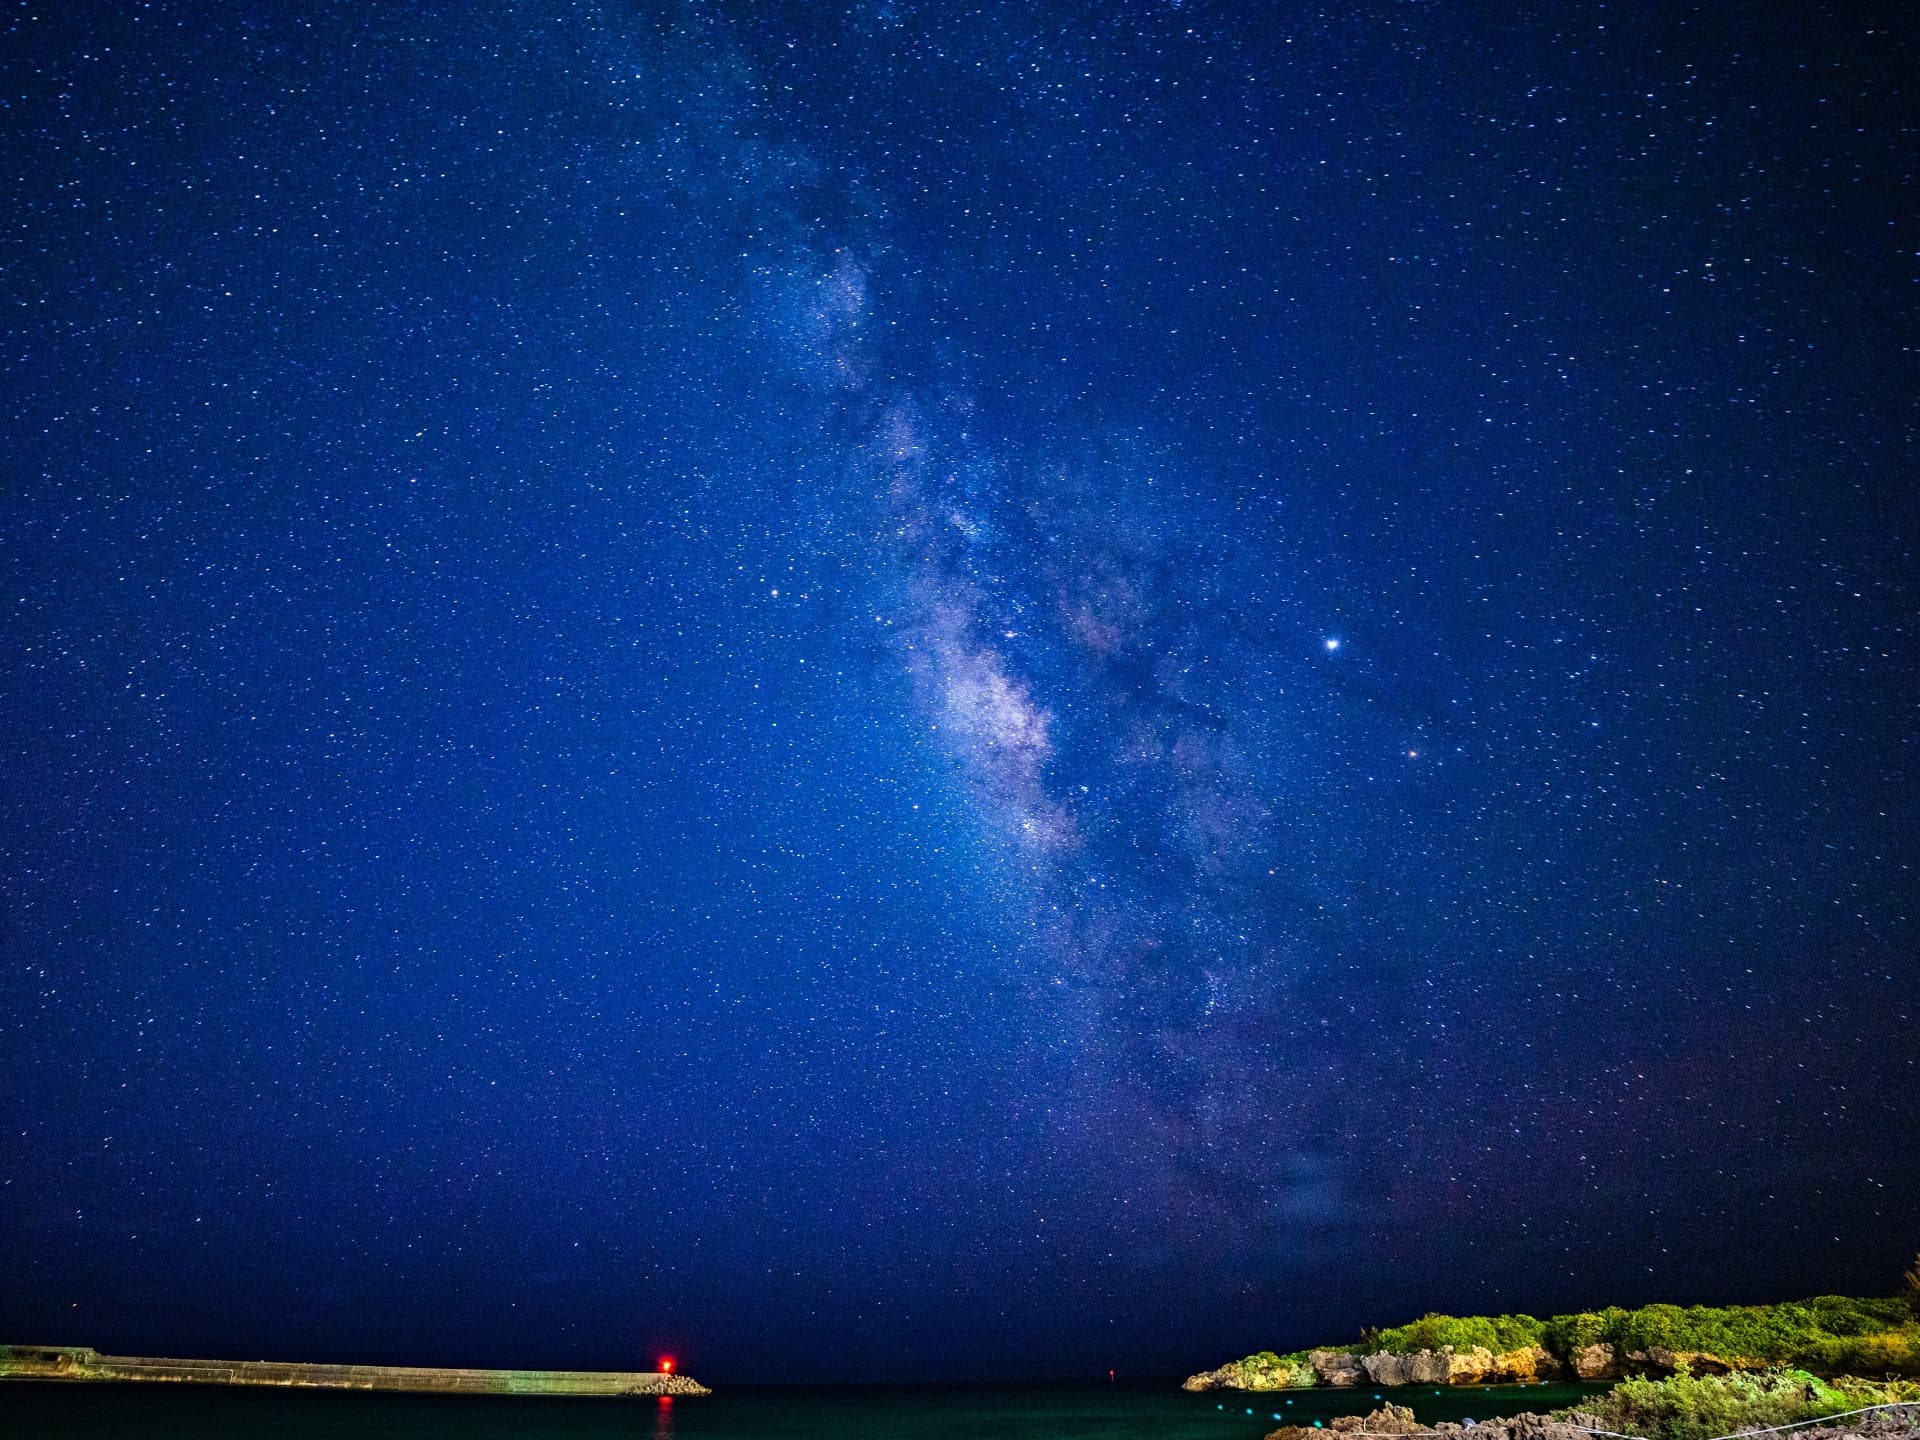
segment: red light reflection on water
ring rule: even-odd
[[[675,1432],[673,1420],[673,1395],[662,1395],[658,1397],[656,1412],[656,1420],[654,1432],[655,1440],[673,1440]]]

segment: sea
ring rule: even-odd
[[[1257,1440],[1281,1423],[1306,1425],[1372,1409],[1387,1400],[1410,1406],[1423,1422],[1475,1420],[1571,1405],[1603,1387],[1559,1385],[1332,1390],[1185,1393],[1176,1382],[985,1386],[723,1387],[712,1396],[621,1400],[417,1395],[128,1383],[0,1381],[0,1436],[8,1440],[381,1440]]]

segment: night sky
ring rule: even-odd
[[[0,95],[0,1338],[152,1354],[633,1368],[668,1350],[707,1381],[1172,1374],[1422,1313],[1891,1292],[1920,1238],[1920,968],[1917,964],[1916,46],[1907,5],[1032,3],[33,3],[6,7]]]

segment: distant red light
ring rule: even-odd
[[[659,1368],[661,1372],[668,1374],[672,1373],[674,1366],[674,1360],[669,1356],[659,1358]]]

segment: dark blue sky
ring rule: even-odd
[[[1915,35],[1903,7],[1087,4],[14,6],[0,48],[0,655],[0,1234],[3,1337],[142,1351],[625,1368],[670,1347],[703,1379],[1170,1373],[1446,1308],[1529,1309],[1890,1289],[1916,1243],[1920,1094],[1915,1032]]]

